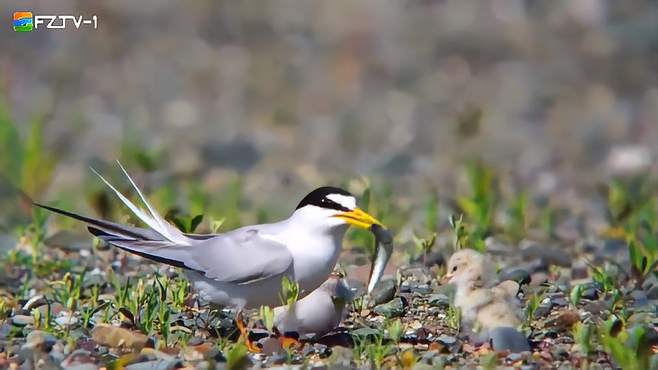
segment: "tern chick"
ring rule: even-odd
[[[346,281],[340,274],[332,274],[320,287],[291,306],[282,306],[274,308],[274,322],[279,332],[284,333],[296,332],[301,336],[311,336],[320,337],[336,328],[345,317],[347,313],[347,306],[353,297],[353,293]]]
[[[516,298],[519,286],[516,282],[510,281],[498,283],[493,266],[488,258],[473,249],[463,249],[453,254],[448,263],[448,272],[445,277],[447,282],[455,285],[456,291],[454,304],[461,310],[463,323],[478,333],[480,337],[493,339],[493,346],[495,350],[510,350],[516,352],[529,350],[527,339],[516,329],[522,324],[520,308]],[[505,332],[505,348],[496,348],[496,334]],[[516,338],[510,338],[510,333],[515,333]]]

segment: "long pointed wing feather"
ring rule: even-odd
[[[157,231],[166,234],[164,236],[169,240],[181,244],[189,245],[189,241],[183,236],[179,230],[172,226],[162,217],[158,213],[149,203],[144,195],[128,173],[118,160],[117,163],[137,193],[143,203],[147,208],[152,218],[158,225]]]
[[[176,237],[172,237],[170,232],[165,228],[160,227],[159,223],[152,217],[146,214],[143,210],[138,207],[120,192],[99,173],[94,168],[90,168],[120,199],[137,217],[145,223],[153,230],[168,240],[177,244],[190,245],[189,241],[184,236]]]

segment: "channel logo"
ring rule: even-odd
[[[81,15],[34,15],[32,12],[22,11],[13,13],[13,28],[15,32],[30,32],[34,30],[44,29],[53,29],[57,30],[68,29],[73,29],[90,28],[97,29],[98,25],[98,18],[95,14],[88,18]]]
[[[33,16],[32,12],[14,12],[13,17],[13,30],[16,32],[29,32],[33,30]]]

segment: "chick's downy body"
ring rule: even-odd
[[[519,287],[517,283],[510,281],[499,283],[491,263],[485,256],[478,252],[470,249],[465,249],[457,252],[450,257],[446,279],[456,286],[456,291],[454,303],[461,311],[461,316],[464,327],[469,328],[486,337],[496,329],[501,328],[517,329],[522,323],[521,311],[516,296]],[[512,330],[505,333],[516,332],[518,345],[508,349],[516,351],[528,350],[527,340],[518,331]]]
[[[296,302],[291,306],[282,306],[274,308],[274,324],[281,333],[295,332],[301,335],[310,335],[321,336],[336,328],[344,318],[347,312],[347,304],[352,300],[352,292],[345,280],[338,276],[333,274],[321,286],[302,299]]]

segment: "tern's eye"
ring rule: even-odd
[[[457,271],[458,267],[459,266],[454,266],[452,270],[453,273]]]

